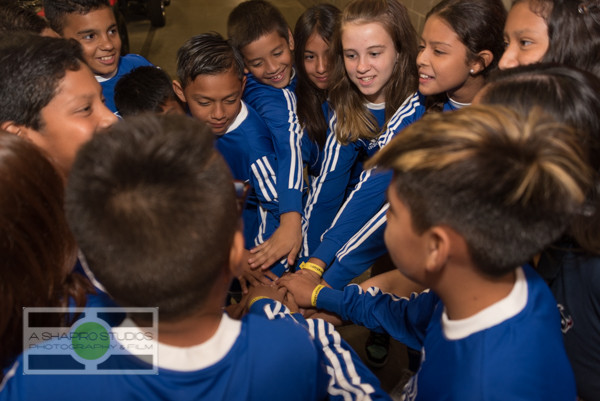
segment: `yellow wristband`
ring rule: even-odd
[[[251,300],[248,305],[248,309],[250,309],[253,304],[257,301],[263,299],[267,299],[270,297],[262,296],[258,296],[251,299]]]
[[[319,292],[326,286],[319,284],[314,289],[311,296],[311,305],[314,307],[316,307],[317,299]]]
[[[316,273],[321,277],[324,273],[324,269],[318,265],[314,263],[310,262],[304,262],[300,264],[300,269],[304,269],[312,271]]]

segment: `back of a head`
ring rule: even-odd
[[[493,59],[489,65],[483,69],[484,76],[495,69],[504,51],[503,31],[507,15],[507,11],[501,0],[443,0],[428,12],[426,19],[435,16],[442,18],[456,33],[459,39],[467,47],[469,61],[477,58],[477,54],[484,50],[492,51]]]
[[[61,300],[64,295],[62,289],[68,270],[74,262],[75,243],[71,235],[64,215],[63,206],[64,187],[62,178],[50,162],[35,145],[26,140],[15,135],[0,131],[0,255],[0,304],[2,308],[0,312],[0,337],[2,344],[0,351],[0,368],[7,368],[6,364],[22,351],[22,324],[23,307],[56,307],[62,305]]]
[[[391,184],[410,211],[415,231],[421,233],[433,226],[446,225],[458,232],[465,240],[473,263],[483,272],[491,276],[500,276],[526,262],[563,233],[572,215],[580,210],[589,180],[589,169],[583,160],[581,147],[569,127],[552,121],[548,116],[536,110],[525,116],[506,108],[495,106],[472,106],[452,113],[436,113],[427,116],[407,128],[376,155],[370,163],[394,170],[395,178]]]
[[[563,65],[549,64],[535,64],[496,72],[482,92],[480,103],[509,106],[525,114],[537,106],[557,120],[573,127],[585,153],[586,159],[594,171],[594,183],[588,190],[585,213],[577,214],[572,222],[570,233],[584,250],[600,255],[600,235],[598,229],[600,222],[600,163],[600,109],[600,80],[592,73]]]
[[[542,8],[546,2],[546,7],[551,9],[549,13],[542,13],[547,22],[548,27],[549,47],[542,61],[564,64],[589,71],[600,77],[600,1],[596,0],[581,1],[577,0],[536,0]]]
[[[232,45],[238,50],[255,41],[265,35],[275,31],[288,42],[289,26],[280,11],[273,5],[267,1],[263,0],[249,0],[241,3],[232,10],[228,17],[227,24],[227,33]]]
[[[68,70],[78,71],[84,63],[80,45],[76,41],[57,38],[44,37],[29,33],[12,33],[5,35],[0,35],[0,122],[11,121],[39,130],[41,125],[40,111],[54,98],[58,86]]]
[[[170,99],[176,99],[171,80],[165,71],[153,66],[141,66],[121,77],[115,86],[114,97],[115,104],[121,116],[126,117],[139,114],[146,112],[152,112],[159,113],[166,102]]]
[[[171,320],[186,316],[201,308],[216,280],[228,265],[231,246],[238,223],[235,194],[228,167],[213,145],[214,136],[207,126],[188,116],[149,115],[136,116],[120,121],[82,147],[71,170],[66,195],[66,214],[73,233],[93,273],[121,306],[160,307],[161,320]]]
[[[38,15],[32,10],[21,6],[15,2],[0,2],[0,32],[12,32],[22,30],[37,34],[41,34],[46,29],[50,27],[47,21],[42,17]]]
[[[104,8],[110,6],[109,0],[43,0],[44,10],[45,15],[49,22],[52,29],[62,35],[65,22],[65,17],[70,14],[77,13],[84,15],[92,11]]]
[[[215,32],[210,32],[194,36],[187,40],[177,52],[177,73],[179,81],[184,88],[199,75],[206,74],[213,75],[225,72],[232,68],[238,76],[241,82],[244,75],[244,63],[242,58],[238,51],[226,40],[219,34]]]

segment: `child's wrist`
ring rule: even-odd
[[[323,288],[326,286],[319,284],[314,289],[311,296],[311,305],[316,308],[318,295]]]
[[[252,298],[248,304],[248,309],[250,309],[254,303],[262,299],[269,299],[269,297],[263,296],[259,296]]]
[[[324,270],[322,267],[314,263],[310,262],[304,262],[300,264],[300,269],[303,270],[307,270],[311,271],[315,273],[320,277],[322,277]]]

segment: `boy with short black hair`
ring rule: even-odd
[[[240,54],[219,33],[204,33],[191,38],[179,49],[177,60],[178,80],[173,82],[173,87],[180,100],[186,104],[192,116],[208,125],[216,136],[216,146],[227,162],[235,179],[250,182],[251,189],[244,213],[244,236],[247,247],[257,246],[270,237],[279,226],[280,206],[275,175],[278,170],[278,164],[269,130],[263,120],[253,108],[242,101],[242,96],[247,79],[244,73],[244,65]],[[284,272],[283,265],[276,265],[271,272],[266,272],[267,276],[275,279]],[[253,277],[264,278],[264,272],[251,270],[248,265],[246,273],[251,282],[255,282]]]
[[[242,55],[248,73],[243,99],[259,113],[271,131],[278,160],[277,186],[280,202],[281,225],[271,238],[251,251],[256,254],[250,260],[252,267],[267,268],[286,255],[288,257],[280,262],[289,265],[294,263],[301,245],[302,237],[301,231],[303,175],[303,165],[301,144],[302,132],[296,113],[295,80],[292,52],[294,48],[293,36],[281,12],[269,2],[262,0],[244,1],[234,8],[229,15],[227,24],[228,36],[232,44]]]
[[[553,122],[538,112],[523,116],[504,108],[473,106],[459,111],[433,114],[407,128],[374,157],[370,164],[392,169],[395,175],[388,191],[389,206],[385,239],[392,261],[403,274],[431,290],[402,299],[373,287],[364,292],[358,285],[349,285],[343,291],[317,286],[304,276],[279,281],[292,291],[300,306],[322,308],[376,331],[385,332],[414,349],[421,349],[422,359],[420,369],[403,390],[405,398],[412,400],[511,400],[516,399],[575,400],[576,396],[573,373],[565,352],[556,302],[544,281],[526,263],[563,233],[572,215],[580,212],[589,175],[576,137],[571,129]]]
[[[45,14],[52,28],[63,37],[77,40],[82,46],[85,59],[101,84],[107,107],[116,114],[117,111],[114,101],[114,88],[120,77],[137,67],[152,64],[142,56],[134,54],[121,55],[121,43],[114,11],[107,0],[44,0],[44,8]]]
[[[159,311],[158,339],[150,339],[158,349],[158,375],[22,375],[22,356],[0,394],[0,400],[30,399],[75,400],[139,399],[152,400],[314,400],[331,399],[390,399],[379,387],[377,380],[333,330],[322,321],[309,324],[308,331],[294,320],[282,304],[259,295],[250,301],[250,312],[240,320],[231,319],[222,309],[232,277],[238,276],[244,247],[232,178],[225,162],[213,145],[213,134],[206,125],[188,117],[150,114],[122,120],[84,146],[78,155],[67,187],[66,206],[67,218],[74,234],[93,271],[120,304],[127,307],[157,307]],[[113,368],[141,369],[149,364],[131,354],[128,359],[113,359]],[[131,337],[145,336],[139,329],[145,322],[136,314],[115,330],[127,327]],[[124,338],[112,336],[111,347],[123,344]]]
[[[141,66],[131,71],[119,79],[115,87],[115,104],[121,117],[125,117],[147,112],[162,114],[185,114],[185,110],[173,90],[173,86],[170,78],[162,69],[152,66]]]
[[[0,129],[26,138],[41,148],[54,163],[63,176],[67,177],[76,153],[80,146],[89,140],[97,131],[114,123],[116,118],[103,103],[102,90],[84,59],[79,44],[74,41],[58,38],[44,37],[29,33],[11,33],[0,36]]]

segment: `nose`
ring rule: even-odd
[[[370,68],[370,66],[366,57],[359,57],[358,59],[357,68],[357,72],[362,73],[367,72]]]
[[[423,49],[419,51],[416,59],[416,63],[418,67],[427,65],[429,58],[428,53],[426,49]]]
[[[267,74],[268,73],[273,73],[277,72],[278,65],[274,59],[270,57],[268,57],[265,62],[265,66]]]
[[[326,57],[319,57],[317,60],[316,68],[316,72],[319,74],[325,74],[327,71],[327,61]]]
[[[115,47],[115,43],[114,45],[113,39],[106,34],[102,35],[101,36],[101,40],[99,46],[100,49],[105,50],[113,50]]]
[[[111,125],[115,123],[118,119],[113,112],[104,105],[104,103],[101,103],[98,108],[98,128],[106,128]]]
[[[213,108],[211,117],[215,120],[222,120],[225,116],[224,108],[223,108],[222,104],[218,103],[217,102]]]
[[[517,52],[514,46],[508,45],[505,50],[498,64],[499,69],[503,70],[513,68],[519,66],[519,62],[517,56]]]

